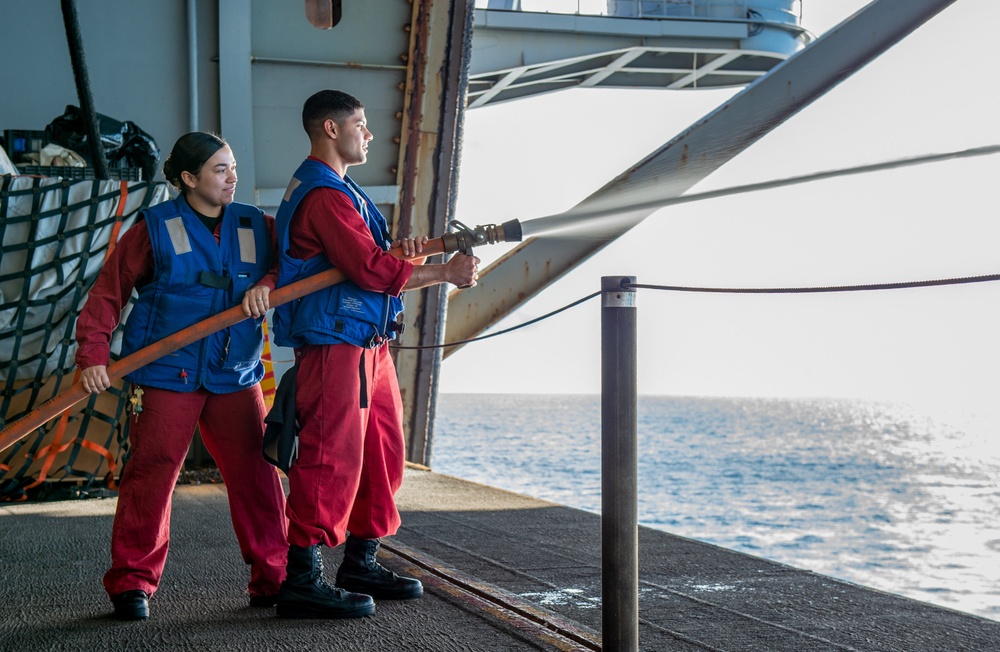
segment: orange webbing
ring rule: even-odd
[[[39,485],[45,480],[47,473],[54,461],[56,456],[68,448],[73,443],[71,442],[61,446],[59,445],[65,432],[69,418],[69,410],[62,413],[55,429],[55,435],[52,443],[40,449],[35,455],[36,459],[43,456],[47,456],[41,467],[38,478],[33,482],[25,487],[25,489],[33,488]],[[73,383],[76,384],[79,380],[81,370],[77,369],[75,373]]]
[[[122,224],[122,219],[126,205],[128,194],[128,182],[123,179],[120,183],[120,194],[117,208],[115,214],[116,219],[111,232],[105,258],[105,263],[109,259],[117,244]],[[107,449],[80,436],[80,445],[96,452],[101,455],[108,461],[110,478],[107,483],[110,488],[114,488],[113,473],[116,465],[113,457]],[[60,440],[65,429],[68,416],[68,412],[63,412],[57,430],[57,442]],[[52,460],[51,455],[43,466],[38,480],[27,488],[33,487],[42,482]],[[59,448],[55,453],[61,452],[67,448],[72,442]],[[80,370],[77,370],[74,384],[79,380]],[[39,455],[43,454],[40,450]]]
[[[267,324],[266,318],[262,323],[263,328],[264,342],[263,353],[261,357],[264,364],[265,372],[260,384],[265,404],[268,409],[272,406],[276,391],[277,384],[274,373],[274,368],[269,339]]]
[[[114,481],[114,471],[116,467],[115,461],[109,450],[92,441],[80,438],[80,445],[93,451],[104,457],[107,461],[109,466],[109,471],[106,480],[107,487],[112,489],[116,488]]]
[[[113,226],[109,241],[109,245],[106,253],[105,262],[107,262],[116,246],[122,223],[121,219],[123,215],[128,195],[128,186],[126,181],[122,180],[120,183],[120,196],[118,205],[115,216],[116,220]]]
[[[116,220],[109,239],[109,244],[105,259],[105,263],[111,255],[115,248],[117,243],[122,224],[121,218],[123,217],[128,195],[128,182],[123,179],[120,183],[120,195],[118,204],[115,215]],[[109,488],[115,488],[114,478],[113,473],[116,467],[115,460],[108,450],[102,446],[80,437],[80,445],[96,452],[101,455],[108,461],[109,469],[109,478],[107,482]]]

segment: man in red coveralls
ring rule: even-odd
[[[476,284],[478,258],[457,254],[444,264],[415,265],[387,253],[392,243],[384,217],[360,187],[347,176],[348,166],[366,163],[368,144],[372,140],[361,101],[341,91],[323,90],[310,97],[303,106],[303,126],[310,139],[311,152],[293,176],[276,217],[279,243],[279,287],[336,266],[348,280],[276,308],[274,324],[275,343],[294,347],[297,366],[296,414],[300,424],[298,456],[289,469],[287,576],[278,596],[277,614],[286,617],[345,618],[374,614],[375,599],[407,599],[422,596],[421,582],[389,572],[375,560],[380,538],[396,533],[401,521],[393,498],[402,481],[404,461],[401,400],[394,365],[387,346],[398,330],[397,317],[402,310],[401,291],[449,282],[462,287]],[[334,547],[346,541],[345,554],[333,587],[324,579],[319,545]],[[425,238],[401,242],[405,253],[419,252]]]

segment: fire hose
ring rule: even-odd
[[[112,383],[143,366],[222,329],[249,318],[243,313],[242,306],[237,305],[181,330],[134,353],[110,363],[106,371]],[[433,255],[456,252],[473,256],[473,248],[478,245],[521,241],[521,224],[515,219],[499,225],[484,225],[471,228],[457,221],[450,223],[454,230],[427,242],[419,255],[405,256],[399,247],[389,250],[392,255],[412,261],[420,261]],[[0,453],[35,430],[41,427],[90,395],[79,382],[42,403],[0,430]],[[269,303],[272,308],[346,280],[345,275],[336,267],[276,289],[269,294]]]

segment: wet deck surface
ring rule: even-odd
[[[400,499],[404,528],[385,545],[401,554],[380,557],[389,568],[421,576],[428,590],[422,599],[402,602],[378,601],[376,616],[357,620],[318,621],[278,619],[272,609],[250,608],[244,590],[248,575],[231,529],[223,485],[179,485],[174,498],[171,550],[161,587],[151,601],[148,622],[115,622],[100,580],[107,564],[114,499],[0,505],[0,650],[240,650],[491,651],[592,649],[585,641],[600,641],[600,519],[595,515],[415,469],[408,469]],[[1000,650],[1000,623],[866,588],[662,532],[640,530],[640,650],[648,651],[798,652],[835,650],[920,652]],[[329,578],[335,573],[339,550],[324,550]],[[460,587],[441,579],[441,575],[459,579]],[[503,604],[529,617],[511,615]]]

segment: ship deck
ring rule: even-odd
[[[399,499],[404,524],[399,533],[385,541],[384,565],[422,578],[427,591],[422,599],[402,602],[379,601],[376,616],[355,620],[318,621],[279,619],[272,609],[250,608],[244,589],[247,576],[229,520],[225,489],[222,484],[178,485],[173,506],[171,552],[159,591],[151,600],[149,621],[124,623],[114,620],[100,580],[107,564],[115,498],[0,505],[0,550],[4,571],[0,589],[0,650],[172,649],[177,650],[292,650],[443,651],[600,650],[600,516],[410,467]],[[640,529],[640,649],[651,651],[943,651],[1000,649],[1000,622],[938,607],[660,531]],[[338,550],[324,550],[329,576],[336,569]]]

